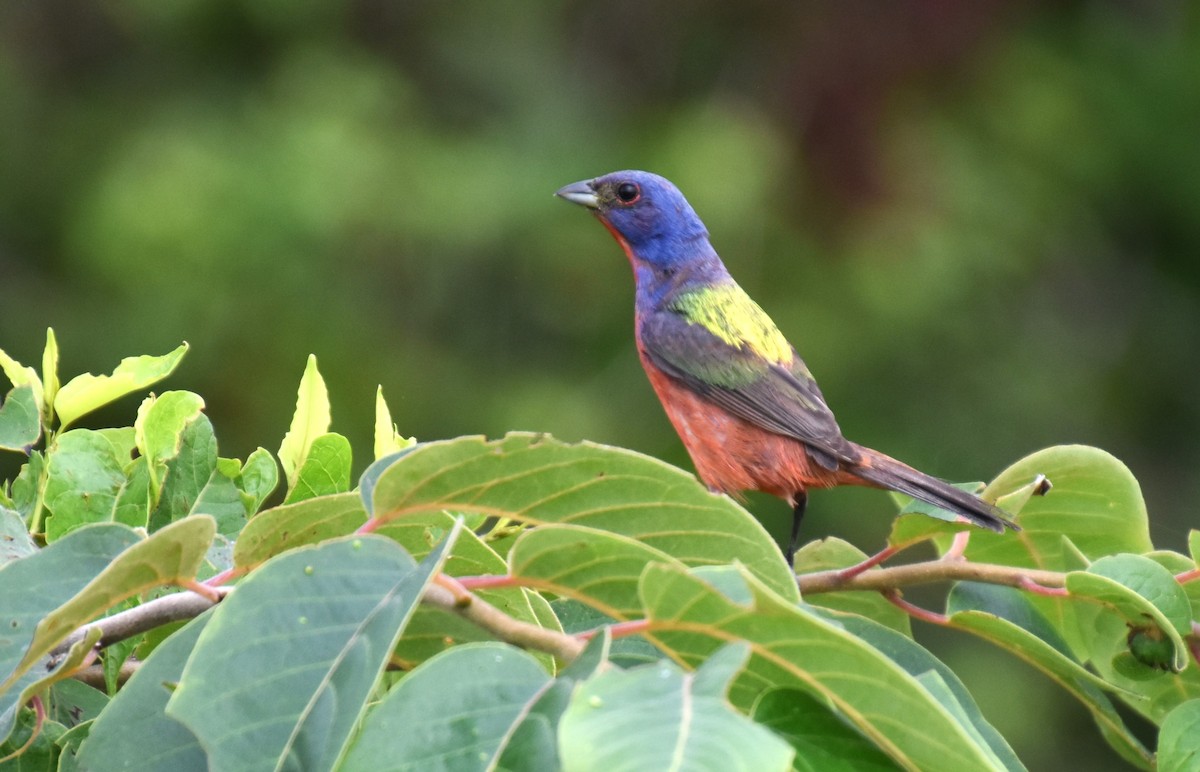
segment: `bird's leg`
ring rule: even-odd
[[[785,552],[785,558],[789,566],[793,566],[794,557],[799,541],[800,526],[804,516],[807,502],[807,494],[803,489],[794,493],[790,500],[793,507],[793,519],[789,544]]]

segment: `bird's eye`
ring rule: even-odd
[[[640,196],[640,189],[638,185],[630,182],[626,182],[618,185],[615,192],[618,199],[625,204],[630,204],[636,201]]]

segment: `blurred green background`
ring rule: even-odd
[[[1143,483],[1157,545],[1182,550],[1200,492],[1200,366],[1200,23],[1195,2],[702,2],[621,0],[532,4],[305,0],[42,1],[9,3],[0,14],[0,348],[36,364],[48,324],[58,331],[65,374],[109,371],[123,355],[165,352],[186,338],[194,348],[168,385],[204,395],[226,456],[279,447],[307,353],[315,353],[331,390],[336,424],[368,463],[374,386],[382,383],[401,431],[426,439],[524,429],[627,446],[691,468],[643,376],[632,347],[632,278],[618,247],[589,216],[551,197],[558,186],[621,168],[647,168],[677,181],[706,222],[731,271],[792,339],[820,380],[846,434],[950,480],[986,479],[1034,449],[1071,441],[1101,446],[1125,461]],[[1033,769],[1118,766],[1081,710],[1032,670],[960,637],[932,644],[967,680],[987,713]],[[873,552],[886,532],[890,502],[878,492],[841,490],[814,495],[805,536],[838,534]],[[754,496],[749,506],[777,531],[788,517],[782,503]],[[128,425],[138,400],[126,399],[96,421]]]

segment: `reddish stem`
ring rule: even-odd
[[[178,586],[191,591],[209,600],[215,604],[220,602],[222,598],[222,594],[216,591],[215,587],[200,583],[193,579],[177,581]]]
[[[869,557],[864,561],[841,570],[837,574],[838,581],[848,581],[852,579],[865,571],[882,563],[899,552],[900,548],[889,546],[879,552]]]
[[[456,580],[464,589],[469,590],[499,588],[510,587],[517,587],[521,586],[519,581],[511,575],[484,575],[464,577],[458,577]]]
[[[952,544],[948,551],[942,556],[941,560],[955,560],[962,559],[969,542],[971,531],[959,531],[954,536]]]
[[[46,718],[46,711],[40,695],[34,695],[30,701],[30,705],[33,709],[35,713],[35,724],[27,741],[19,748],[12,753],[4,757],[0,757],[0,764],[3,764],[24,754],[32,745],[41,732]]]
[[[1183,584],[1200,579],[1200,567],[1178,574],[1174,577],[1178,583]]]
[[[1018,588],[1037,594],[1050,597],[1065,597],[1069,595],[1069,591],[1065,588],[1048,587],[1037,583],[1027,577],[1021,577],[1018,581]]]
[[[915,605],[905,600],[897,590],[888,590],[881,593],[887,600],[914,618],[932,624],[944,626],[949,624],[948,616],[930,611]]]
[[[614,623],[608,627],[612,638],[615,639],[640,634],[644,632],[650,628],[650,621],[645,619]],[[595,636],[602,628],[595,630],[587,631],[577,634],[576,637],[583,640],[589,640]]]
[[[461,608],[471,605],[473,597],[467,588],[456,579],[443,573],[437,573],[433,579],[433,583],[442,587],[451,593],[454,599],[455,605]]]
[[[375,529],[382,525],[384,521],[373,517],[368,519],[368,520],[354,532],[359,535],[373,533]]]
[[[247,573],[248,568],[244,567],[231,567],[205,580],[202,584],[208,587],[219,587],[230,581]]]

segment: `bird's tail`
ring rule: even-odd
[[[922,501],[955,513],[980,526],[1002,534],[1006,528],[1021,530],[1001,509],[968,492],[919,471],[882,453],[866,448],[860,448],[863,454],[862,463],[853,470],[855,474],[872,484],[900,492]]]

